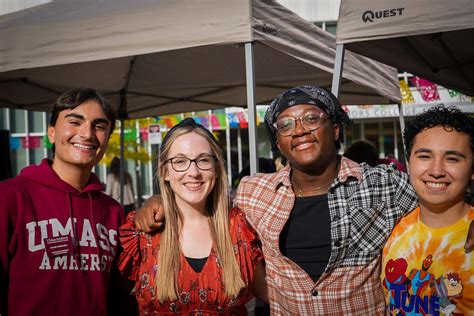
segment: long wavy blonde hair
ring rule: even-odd
[[[222,152],[210,133],[203,126],[197,125],[179,127],[169,133],[162,146],[158,161],[160,175],[158,179],[166,220],[165,227],[162,233],[158,258],[159,262],[156,277],[156,292],[159,302],[178,299],[177,273],[179,268],[180,250],[179,237],[181,218],[182,214],[177,206],[174,193],[168,181],[163,180],[168,173],[167,162],[170,149],[175,140],[180,136],[189,133],[195,133],[203,137],[207,140],[216,159],[215,165],[217,178],[213,189],[208,197],[206,210],[208,210],[213,238],[216,246],[220,264],[223,270],[223,277],[226,295],[236,297],[245,286],[235,254],[229,230],[229,201],[228,188]]]

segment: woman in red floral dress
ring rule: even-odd
[[[237,209],[229,210],[228,192],[222,153],[213,135],[201,125],[196,123],[191,119],[185,119],[169,131],[160,147],[159,166],[159,183],[166,220],[165,228],[154,236],[137,231],[134,222],[134,212],[128,215],[127,222],[120,228],[120,240],[124,249],[119,260],[119,269],[136,283],[134,291],[138,302],[140,315],[167,314],[208,315],[218,314],[229,315],[246,315],[245,305],[252,296],[252,290],[259,296],[265,298],[266,292],[262,254],[256,234],[247,222],[243,213]]]

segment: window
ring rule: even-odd
[[[1,109],[0,107],[0,129],[7,129],[6,122],[6,113],[7,109]]]
[[[326,31],[331,33],[335,35],[336,34],[337,26],[337,22],[335,21],[324,21],[322,22],[315,22],[314,24],[319,27]]]
[[[11,109],[10,110],[10,129],[11,133],[26,133],[25,114],[25,110]]]
[[[29,133],[44,132],[45,130],[44,113],[42,112],[37,112],[29,111],[28,114],[28,131]]]

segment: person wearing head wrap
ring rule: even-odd
[[[343,126],[352,123],[335,96],[325,88],[314,86],[299,86],[283,92],[270,104],[265,116],[265,124],[268,131],[273,150],[286,160],[286,165],[280,172],[243,178],[237,191],[234,203],[247,214],[247,218],[259,235],[262,241],[267,270],[268,295],[272,315],[321,315],[384,314],[385,304],[380,279],[380,252],[388,235],[398,219],[416,206],[417,200],[405,174],[399,173],[387,166],[372,168],[367,165],[360,165],[338,154],[343,138]]]
[[[338,154],[343,136],[343,126],[351,122],[336,97],[326,89],[315,86],[300,86],[285,91],[272,102],[265,115],[265,122],[273,149],[287,161],[286,166],[276,173],[254,175],[242,178],[233,203],[245,213],[249,222],[259,235],[266,264],[268,295],[272,315],[383,315],[385,311],[384,292],[380,281],[381,263],[381,252],[386,241],[397,221],[416,207],[417,198],[408,180],[407,174],[394,170],[390,165],[381,165],[374,168],[365,164],[361,165]],[[147,231],[152,224],[144,219],[159,215],[159,206],[155,205],[151,214],[151,207],[141,215],[140,226]]]
[[[233,203],[246,214],[247,218],[260,237],[265,260],[270,307],[272,315],[322,315],[383,314],[385,305],[380,279],[380,253],[386,238],[398,219],[415,207],[417,200],[405,174],[399,174],[387,166],[375,168],[358,164],[338,154],[342,137],[343,125],[351,123],[336,97],[327,90],[316,86],[299,86],[284,92],[273,101],[267,110],[265,120],[273,150],[278,151],[287,162],[285,167],[278,172],[245,177],[241,180]],[[151,224],[142,222],[145,218],[153,218],[147,210],[136,223],[145,229]]]
[[[309,104],[317,107],[327,114],[331,122],[337,125],[339,130],[339,137],[336,143],[337,150],[340,148],[340,144],[343,139],[343,125],[350,125],[352,122],[347,114],[342,108],[341,104],[334,95],[324,88],[316,86],[310,86],[306,85],[293,88],[282,93],[276,98],[273,101],[265,113],[265,124],[270,138],[272,150],[275,154],[279,152],[276,140],[277,132],[275,124],[280,114],[285,110],[293,106],[303,104]]]

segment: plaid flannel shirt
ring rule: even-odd
[[[342,157],[339,174],[328,190],[328,201],[331,220],[331,254],[328,265],[320,279],[315,284],[305,271],[282,254],[279,247],[279,238],[293,208],[295,199],[290,180],[291,167],[287,166],[278,173],[257,175],[252,177],[245,177],[240,183],[234,203],[245,212],[249,221],[260,237],[265,258],[269,296],[272,315],[365,315],[384,314],[385,302],[380,280],[381,258],[381,250],[395,225],[401,217],[416,207],[417,199],[406,174],[394,170],[391,166],[383,165],[372,168],[364,164],[359,164]]]

